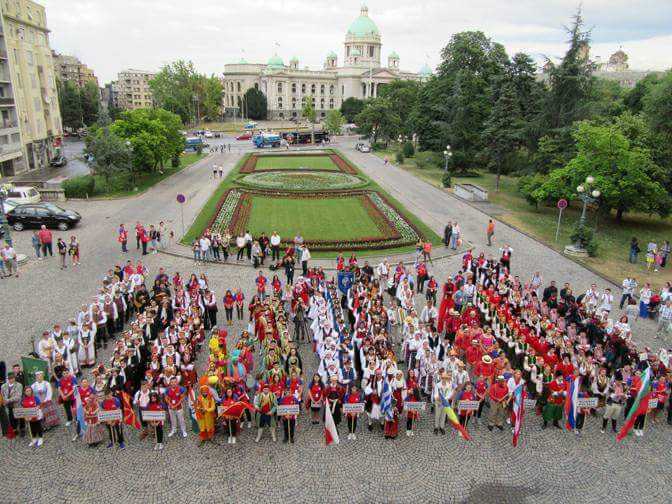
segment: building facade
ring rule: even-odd
[[[106,84],[101,90],[101,105],[107,109],[119,109],[119,87],[117,81],[113,81]]]
[[[30,0],[0,0],[0,11],[2,19],[0,38],[0,172],[6,176],[16,175],[27,171],[46,168],[56,149],[61,145],[62,129],[52,52],[49,46],[49,34],[44,7]]]
[[[118,107],[127,110],[142,108],[149,108],[153,106],[153,96],[148,82],[155,77],[155,73],[139,70],[129,69],[119,73],[116,83],[117,89],[117,97]]]
[[[98,88],[98,80],[93,71],[84,64],[77,58],[71,55],[59,54],[52,50],[52,55],[54,62],[54,66],[57,76],[62,82],[67,81],[74,82],[77,86],[81,88],[88,82],[94,82]]]
[[[244,98],[245,93],[253,87],[262,91],[267,98],[269,119],[289,119],[301,117],[301,111],[307,100],[311,100],[319,118],[324,117],[328,111],[339,108],[344,100],[351,97],[362,99],[378,96],[381,86],[394,80],[419,80],[427,77],[432,72],[425,66],[420,74],[401,70],[399,55],[395,52],[389,53],[385,66],[382,62],[382,41],[380,31],[368,14],[368,8],[363,6],[360,13],[347,30],[344,43],[343,64],[339,65],[337,53],[329,52],[325,59],[323,69],[315,70],[300,68],[298,58],[293,57],[287,66],[281,57],[276,54],[271,57],[266,64],[250,63],[242,60],[237,63],[225,65],[223,80],[223,104],[226,116],[246,116]]]

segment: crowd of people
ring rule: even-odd
[[[165,250],[174,239],[174,232],[164,221],[160,221],[157,226],[151,224],[148,226],[144,225],[138,220],[134,227],[136,250],[142,250],[142,255],[157,254],[159,250]],[[117,229],[117,240],[121,247],[121,253],[128,253],[129,235],[129,231],[124,223],[121,223]]]
[[[125,445],[124,425],[140,430],[140,440],[151,437],[157,450],[163,449],[165,427],[169,436],[188,437],[188,424],[202,443],[215,440],[218,430],[234,445],[242,429],[256,424],[258,443],[266,430],[275,441],[277,424],[282,424],[285,442],[294,443],[302,409],[313,424],[323,423],[332,443],[345,422],[348,440],[356,440],[361,417],[369,431],[379,430],[386,439],[395,439],[405,418],[405,435],[413,437],[423,414],[434,413],[433,434],[445,435],[447,423],[468,440],[468,429],[482,421],[490,431],[521,425],[525,402],[527,426],[538,416],[543,429],[550,425],[563,429],[562,419],[579,435],[588,417],[600,415],[602,433],[610,426],[614,432],[625,417],[637,436],[643,436],[646,417],[657,423],[660,412],[667,408],[667,423],[672,423],[668,352],[635,347],[628,315],[613,317],[613,296],[609,288],[599,291],[595,285],[577,295],[568,282],[558,289],[554,280],[546,283],[538,272],[526,281],[511,273],[513,250],[502,246],[499,257],[466,251],[459,269],[439,284],[430,271],[431,264],[420,246],[415,264],[360,264],[356,256],[336,258],[337,277],[328,278],[321,268],[304,269],[296,280],[282,282],[276,275],[270,280],[259,270],[249,303],[240,288],[228,289],[219,300],[206,275],[169,275],[162,267],[152,275],[140,261],[116,266],[107,272],[93,302],[85,305],[63,328],[58,323],[38,340],[34,355],[46,363],[46,373],[37,373],[31,384],[18,364],[8,374],[1,370],[0,425],[5,436],[30,434],[32,446],[42,446],[45,432],[60,423],[59,403],[73,438],[93,447],[108,437],[108,447]],[[278,264],[294,259],[297,241],[274,256]],[[202,349],[208,359],[199,376],[196,359]],[[237,336],[223,328],[234,324],[234,308],[237,323],[244,327]],[[35,416],[17,418],[16,408],[28,408]],[[145,235],[138,223],[138,248]],[[220,303],[225,309],[225,320],[217,316]]]

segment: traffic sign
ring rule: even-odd
[[[559,199],[557,203],[557,208],[562,209],[566,208],[568,205],[568,203],[566,199]]]
[[[178,195],[177,193],[177,198],[176,198],[178,203],[183,204],[186,200],[186,196],[183,194],[179,193]]]

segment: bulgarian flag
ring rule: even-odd
[[[466,429],[461,425],[457,416],[452,408],[441,392],[439,390],[439,395],[443,408],[448,420],[452,426],[456,429],[464,440],[471,440],[470,436]]]
[[[126,392],[122,392],[121,397],[122,395],[123,408],[122,406],[124,421],[125,425],[133,426],[134,428],[139,430],[141,428],[141,424],[137,417],[134,410],[132,406],[130,396]]]
[[[627,415],[626,420],[616,438],[618,441],[622,441],[626,437],[633,426],[638,416],[647,413],[649,406],[649,401],[655,393],[650,392],[652,375],[651,368],[649,367],[641,374],[641,386],[630,410]]]
[[[334,422],[332,414],[331,409],[327,403],[325,410],[325,418],[324,427],[325,441],[327,446],[332,444],[339,444],[339,438],[336,426]]]

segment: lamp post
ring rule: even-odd
[[[0,227],[4,232],[4,240],[12,247],[12,242],[10,230],[10,227],[6,218],[5,211],[5,199],[7,196],[7,187],[3,185],[0,185]]]
[[[577,186],[576,190],[580,200],[582,201],[582,210],[579,222],[579,228],[583,228],[586,224],[586,215],[587,205],[597,202],[602,193],[594,186],[595,182],[595,178],[590,175],[586,177],[585,182]],[[583,257],[587,256],[587,252],[580,237],[577,237],[576,243],[565,247],[565,254]]]
[[[446,150],[443,151],[445,161],[444,170],[446,173],[448,170],[448,164],[449,160],[452,156],[451,146],[450,145],[446,145]]]
[[[129,139],[125,143],[125,144],[129,152],[128,153],[128,167],[131,177],[133,185],[135,186],[135,173],[133,167],[133,149],[132,144]]]

